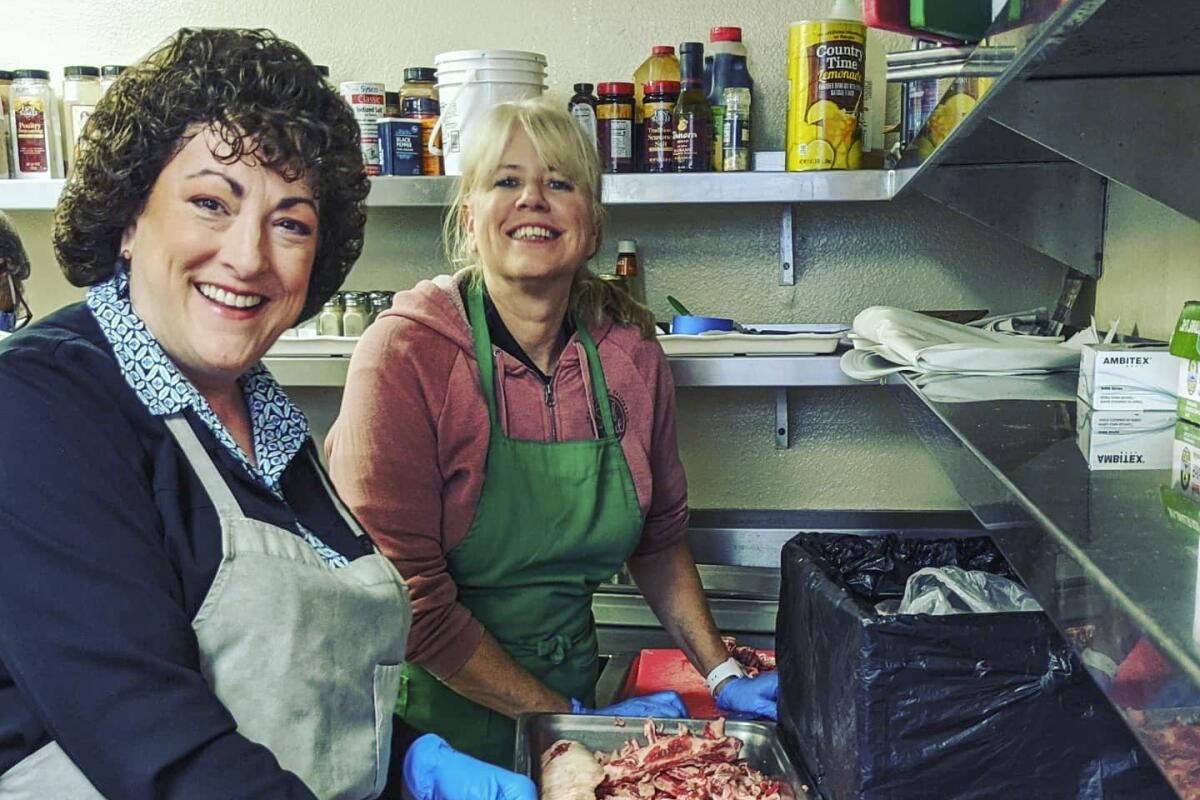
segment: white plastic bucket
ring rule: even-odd
[[[546,59],[542,54],[503,50],[472,50],[446,53],[435,56],[434,63],[437,73],[440,115],[434,135],[430,137],[430,152],[435,152],[432,143],[441,129],[444,172],[448,175],[461,175],[461,155],[469,140],[471,122],[480,119],[492,106],[505,102],[522,100],[540,96],[544,89]]]

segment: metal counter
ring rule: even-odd
[[[1122,712],[1147,704],[1200,705],[1200,551],[1196,533],[1171,521],[1161,491],[1170,484],[1170,470],[1090,471],[1076,443],[1076,402],[1057,400],[995,400],[967,403],[934,401],[911,383],[891,389],[910,423],[1018,573],[1086,663],[1107,663],[1111,671],[1139,647],[1143,664],[1165,657],[1165,674],[1149,682],[1142,698],[1129,687],[1099,683]],[[1137,713],[1126,716],[1152,756],[1163,758],[1136,723]]]

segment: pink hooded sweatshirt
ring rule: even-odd
[[[415,616],[408,644],[408,658],[443,679],[453,675],[477,649],[483,628],[457,599],[457,587],[445,558],[465,537],[473,520],[483,482],[490,428],[469,326],[456,284],[461,275],[420,282],[414,289],[397,294],[391,307],[368,328],[351,358],[341,411],[325,442],[330,472],[339,495],[408,582]],[[615,424],[646,521],[636,555],[660,552],[682,541],[687,523],[686,479],[677,452],[673,380],[665,357],[657,342],[644,340],[636,329],[606,322],[589,330],[596,343],[608,388]],[[595,413],[592,387],[582,344],[572,335],[551,378],[556,404],[548,408],[542,379],[518,360],[493,345],[498,415],[508,437],[538,441],[565,441],[595,438],[602,425]]]

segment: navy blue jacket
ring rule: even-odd
[[[312,798],[300,779],[281,769],[269,750],[238,735],[234,720],[202,678],[191,621],[207,593],[221,557],[220,527],[210,500],[162,420],[150,414],[121,376],[110,346],[86,307],[80,304],[63,309],[0,343],[0,775],[53,738],[106,797],[123,800],[159,798]],[[222,471],[248,516],[296,532],[297,520],[351,560],[367,551],[335,510],[305,454],[294,457],[280,483],[286,502],[281,502],[238,462],[189,410],[187,419]],[[412,732],[398,721],[392,774],[396,774]]]

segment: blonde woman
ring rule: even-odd
[[[707,606],[684,536],[687,523],[686,480],[677,453],[672,379],[648,310],[593,277],[585,265],[598,249],[601,219],[598,157],[568,113],[539,101],[497,106],[479,123],[447,225],[447,248],[464,269],[401,293],[362,339],[351,362],[341,414],[326,442],[335,487],[409,583],[415,616],[397,712],[416,728],[440,733],[456,748],[494,763],[511,762],[515,715],[533,711],[591,713],[597,670],[597,642],[590,601],[596,586],[626,563],[651,607],[730,712],[774,717],[775,678],[747,679],[728,657]],[[600,711],[631,716],[686,716],[678,696],[670,692],[630,700]]]

